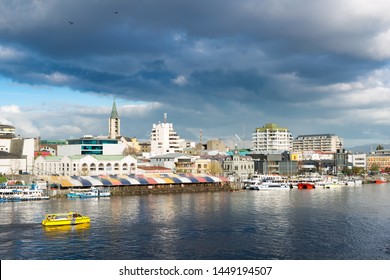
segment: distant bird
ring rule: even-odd
[[[118,11],[115,11],[114,14],[118,14]]]
[[[72,25],[74,24],[72,21],[68,21],[69,24]]]

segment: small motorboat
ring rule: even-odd
[[[315,184],[314,183],[300,182],[297,184],[297,188],[300,189],[313,189],[315,188]]]
[[[110,197],[111,194],[109,189],[99,189],[95,187],[91,187],[91,188],[86,190],[70,191],[67,195],[68,198],[93,198]]]
[[[385,177],[380,177],[380,178],[375,180],[376,185],[377,184],[380,184],[387,183],[387,181]]]
[[[47,213],[46,218],[42,221],[42,225],[45,226],[57,226],[70,225],[74,225],[90,223],[90,218],[88,217],[75,212],[67,212],[69,213],[48,214]]]

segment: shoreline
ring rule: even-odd
[[[119,196],[138,195],[161,194],[189,193],[210,192],[231,191],[235,190],[230,182],[219,182],[217,183],[197,183],[175,184],[159,185],[161,184],[153,185],[142,185],[120,186],[109,186],[111,192],[111,196]],[[54,189],[48,190],[48,194],[50,198],[61,197],[65,197],[71,190],[71,188],[67,188],[65,189]]]

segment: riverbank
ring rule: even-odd
[[[114,196],[139,195],[160,194],[181,193],[215,192],[228,191],[234,190],[234,186],[231,185],[230,182],[220,182],[216,183],[192,183],[180,184],[148,185],[142,185],[120,186],[110,186],[111,195]],[[48,191],[48,195],[51,197],[64,197],[69,193],[71,189],[68,188],[64,189],[53,189]]]

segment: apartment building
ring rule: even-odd
[[[278,127],[280,125],[273,123],[269,123],[264,125],[264,126],[260,128],[256,128],[252,135],[252,139],[253,149],[254,152],[277,151],[290,151],[292,147],[292,135],[287,128]]]
[[[336,153],[338,149],[341,149],[343,145],[343,139],[339,137],[334,134],[313,134],[309,135],[300,135],[295,138],[292,143],[293,150],[294,152],[309,151],[316,151],[329,152]]]
[[[184,140],[180,138],[173,128],[173,124],[167,122],[167,115],[165,112],[164,116],[164,120],[162,123],[154,124],[153,125],[150,137],[151,146],[150,147],[150,152],[152,156],[165,154],[170,153],[181,153],[183,150],[183,144]]]

